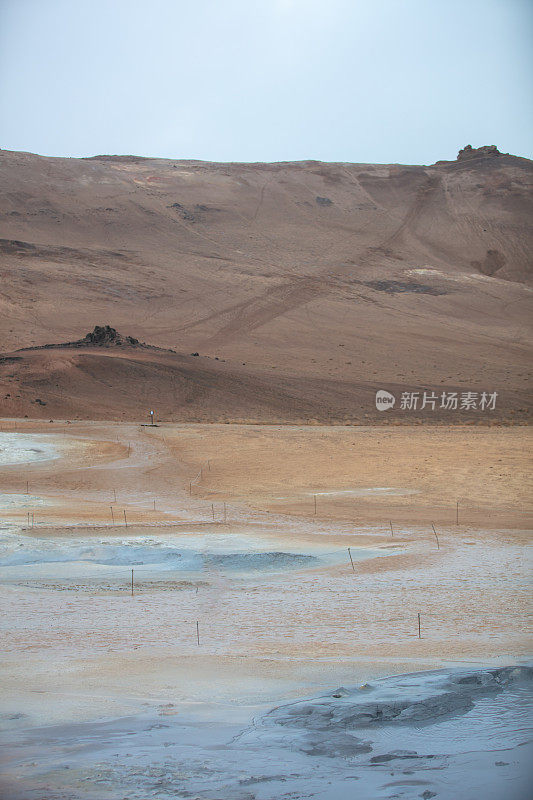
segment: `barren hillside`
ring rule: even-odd
[[[397,394],[414,390],[499,392],[496,419],[525,419],[530,355],[532,162],[488,150],[463,151],[461,159],[428,167],[307,162],[268,164],[218,164],[118,156],[63,160],[1,150],[0,253],[2,284],[0,295],[0,415],[136,418],[150,404],[166,419],[213,419],[363,421],[369,417],[385,419],[374,407],[375,390],[382,387]],[[153,347],[34,349],[15,354],[18,349],[79,340],[96,325],[106,324]],[[428,411],[404,417],[397,407],[386,419],[488,420],[489,414]]]

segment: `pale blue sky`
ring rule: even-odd
[[[225,161],[267,161],[313,159],[332,161],[424,163],[454,157],[462,145],[497,144],[501,150],[533,158],[533,0],[143,0],[0,0],[0,147],[60,156],[118,153]]]

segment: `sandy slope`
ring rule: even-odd
[[[508,156],[429,166],[299,163],[279,164],[215,164],[118,157],[60,160],[1,150],[0,250],[2,277],[0,337],[4,354],[20,347],[78,339],[95,325],[107,323],[150,344],[177,350],[184,358],[142,353],[28,353],[21,362],[0,362],[0,408],[5,415],[132,419],[158,399],[163,419],[296,421],[313,417],[323,421],[363,421],[372,415],[375,388],[499,391],[502,399],[496,417],[509,420],[526,415],[530,343],[531,161]],[[188,355],[201,353],[195,364]]]

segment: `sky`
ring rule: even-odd
[[[350,162],[428,164],[440,159],[453,159],[463,145],[496,144],[501,151],[533,158],[533,0],[187,0],[0,0],[0,148],[35,152],[43,155],[76,157],[100,154],[126,154],[217,161],[275,161],[311,159]]]

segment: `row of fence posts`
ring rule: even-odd
[[[225,524],[227,521],[227,510],[226,501],[223,504],[223,518]],[[115,524],[115,520],[113,506],[110,507],[112,522],[113,527]],[[193,481],[189,481],[189,495],[192,496]],[[211,507],[213,521],[215,521],[215,510],[214,505],[212,502]],[[127,519],[125,510],[123,510],[125,528],[128,527]],[[113,488],[114,503],[117,503],[116,489]],[[207,467],[208,471],[211,471],[210,460],[207,460]],[[202,478],[203,472],[203,468],[201,468],[197,477]],[[156,511],[156,501],[154,498],[153,503],[153,510]],[[130,453],[130,444],[128,444],[128,456]],[[28,481],[27,483],[27,494],[28,492]]]
[[[225,524],[227,521],[227,509],[225,501],[223,504],[223,520]],[[115,523],[114,511],[112,506],[110,506],[111,515],[112,521],[112,527]],[[212,517],[213,521],[215,521],[215,510],[213,502],[211,505]],[[124,508],[123,512],[124,516],[124,522],[126,527],[128,526],[127,523],[126,511]],[[154,499],[153,504],[153,510],[156,511],[156,502]]]
[[[459,500],[456,503],[456,525],[459,525]],[[314,515],[317,515],[317,495],[313,494],[314,511]],[[223,508],[224,524],[227,520],[227,513],[226,504],[224,501]],[[189,495],[192,496],[193,482],[191,479],[189,482]],[[113,487],[113,493],[114,503],[117,503],[116,489]],[[197,476],[201,481],[203,474],[203,468],[200,468],[200,471]],[[394,536],[392,521],[389,522],[391,536]],[[215,520],[214,504],[211,504],[212,518]],[[26,494],[29,494],[29,482],[27,479],[26,484]],[[111,507],[112,524],[115,524],[113,509]],[[210,460],[207,460],[207,467],[208,471],[211,471]],[[153,510],[156,511],[156,502],[154,498],[153,503]],[[127,528],[126,514],[125,509],[124,512],[125,525]],[[129,457],[131,447],[129,442],[128,445],[128,455]],[[438,545],[438,538],[433,526],[433,528]]]
[[[131,574],[131,596],[134,597],[134,570],[132,567]],[[200,642],[199,621],[196,621],[196,635],[197,645],[200,646]],[[352,569],[355,573],[355,567],[351,552],[351,548],[348,548],[348,552]],[[223,504],[223,512],[224,524],[227,520],[227,512],[226,501]],[[418,638],[421,638],[421,624],[420,613],[418,613]],[[456,524],[459,525],[459,503],[457,500],[456,507]],[[317,495],[313,494],[314,508],[314,514],[317,515]],[[432,525],[433,530],[436,540],[438,549],[440,549],[438,537],[433,522]],[[110,507],[113,527],[115,524],[115,520],[113,506]],[[126,511],[123,508],[124,524],[126,528],[128,527]],[[212,502],[211,507],[213,522],[215,519],[215,512],[214,505]],[[193,482],[189,480],[189,493],[192,497],[192,488]],[[34,527],[34,512],[31,512],[31,527]],[[392,521],[389,521],[391,536],[394,536]],[[114,502],[117,503],[116,490],[113,487]],[[131,450],[131,443],[128,443],[128,449],[127,453],[129,458]],[[26,481],[26,493],[29,494],[29,481]],[[203,476],[203,469],[201,468],[199,473],[200,481]],[[154,425],[153,412],[150,412],[151,416],[151,424]],[[156,511],[156,502],[154,498],[153,503],[153,510]],[[207,460],[207,467],[210,472],[210,460]],[[30,512],[28,512],[28,527],[30,523]]]
[[[434,525],[432,522],[432,527],[433,531],[436,541],[437,545],[437,549],[440,549],[440,545],[437,533]],[[355,573],[355,568],[351,552],[351,547],[347,547],[352,569]],[[394,536],[392,521],[390,521],[391,536]]]
[[[132,567],[131,572],[131,596],[134,597],[134,570]],[[199,621],[196,621],[196,633],[197,645],[200,646],[200,642]],[[421,615],[418,611],[418,638],[421,639]],[[353,572],[355,572],[355,567],[352,556],[350,546],[348,552]],[[432,527],[437,544],[437,548],[440,549],[438,535],[432,522]],[[459,525],[459,503],[457,500],[456,507],[456,524]],[[314,514],[317,515],[317,494],[313,495],[314,503]],[[223,506],[224,524],[227,520],[227,513],[226,504],[224,501]],[[123,511],[125,527],[128,527],[126,511],[125,508]],[[113,527],[115,523],[113,507],[110,507]],[[211,507],[213,520],[215,520],[215,512],[214,505],[212,502]],[[154,413],[152,410],[150,413],[152,427],[154,424]],[[34,527],[34,512],[31,512],[31,527]],[[389,521],[391,536],[394,536],[392,521]],[[192,497],[192,480],[189,483],[189,493]],[[131,450],[131,443],[128,443],[128,449],[127,453],[129,458]],[[113,487],[114,502],[117,503],[116,491]],[[29,494],[29,481],[26,481],[26,493]],[[201,467],[199,475],[200,479],[203,477],[203,471]],[[156,502],[154,498],[153,505],[154,512],[156,509]],[[30,512],[28,512],[28,527],[30,524]],[[210,459],[207,463],[208,470],[210,471]]]
[[[29,528],[31,523],[31,527],[34,527],[34,522],[35,512],[27,512],[27,524]],[[115,516],[113,506],[109,506],[110,510],[112,523],[112,527],[116,526],[115,525]],[[225,501],[223,504],[223,520],[225,524],[227,521],[227,509]],[[128,525],[126,510],[123,509],[124,525],[127,529]],[[211,504],[212,516],[214,522],[215,519],[215,513],[214,504]],[[153,504],[153,510],[156,511],[156,502],[154,499]]]
[[[200,636],[199,621],[196,621],[196,637],[197,645],[200,646]],[[421,614],[419,611],[417,615],[418,627],[418,638],[421,639]],[[131,572],[131,597],[134,597],[134,570],[132,567]],[[198,593],[198,586],[196,589],[196,593]],[[352,568],[354,566],[352,560]],[[348,548],[348,549],[350,553],[350,548]]]
[[[457,501],[456,504],[456,519],[455,521],[456,525],[459,525],[459,501]],[[315,494],[313,495],[314,503],[314,515],[317,515],[317,495]],[[392,522],[391,520],[390,523],[391,535],[394,535],[393,531]]]
[[[134,597],[134,570],[132,567],[131,572],[131,597]],[[200,646],[200,638],[199,621],[196,621],[196,635],[197,645]],[[196,593],[198,593],[198,586],[196,589]]]
[[[227,509],[226,502],[223,502],[223,519],[225,524],[227,521]],[[456,524],[459,525],[459,504],[457,501],[456,512]],[[113,507],[110,506],[112,525],[115,526],[115,520]],[[433,531],[437,542],[437,546],[439,549],[439,541],[433,522],[432,525]],[[215,520],[215,512],[214,505],[212,502],[211,505],[212,519]],[[317,514],[317,504],[316,495],[314,495],[314,513]],[[389,521],[391,536],[394,536],[394,533],[392,521]],[[123,511],[125,527],[128,527],[125,508]],[[113,488],[114,503],[117,503],[116,489]],[[189,494],[192,495],[192,480],[189,483]],[[29,494],[29,483],[27,480],[26,485],[26,493]],[[154,498],[153,503],[153,510],[156,511],[156,501]]]

